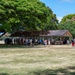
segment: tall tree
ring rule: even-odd
[[[75,14],[70,14],[65,16],[64,16],[59,25],[59,29],[64,29],[69,30],[74,37],[75,37]]]
[[[55,15],[53,13],[51,9],[47,7],[46,6],[44,3],[40,2],[40,0],[0,0],[0,22],[3,26],[5,30],[5,31],[9,31],[11,32],[13,31],[22,29],[30,31],[30,30],[34,31],[32,30],[47,30],[47,27],[49,30],[52,25],[56,25],[57,20]],[[55,28],[55,26],[52,27]]]

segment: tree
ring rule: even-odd
[[[2,28],[4,27],[0,25],[0,32],[5,32],[4,28]]]
[[[59,25],[59,29],[69,30],[74,37],[75,35],[75,14],[71,14],[64,16]]]
[[[0,3],[0,22],[3,26],[6,32],[7,31],[11,32],[13,31],[23,29],[28,31],[32,30],[30,31],[39,30],[47,30],[47,27],[49,30],[52,25],[53,25],[57,26],[56,25],[56,21],[57,22],[56,16],[55,16],[50,8],[46,7],[44,3],[43,3],[38,0],[1,0]],[[51,20],[56,19],[53,21]],[[52,27],[55,28],[54,26]]]
[[[54,30],[58,29],[58,19],[57,19],[55,14],[53,14],[52,10],[48,7],[47,7],[49,11],[49,15],[47,19],[47,23],[48,22],[46,26],[45,24],[45,30]]]
[[[65,16],[64,16],[61,21],[60,24],[62,24],[66,22],[73,21],[75,21],[75,14],[69,14]]]

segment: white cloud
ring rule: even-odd
[[[59,16],[57,16],[58,21],[60,22],[63,17]]]

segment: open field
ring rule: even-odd
[[[0,75],[75,75],[75,47],[70,46],[72,45],[67,46],[69,45],[57,45],[53,46],[53,45],[51,46],[40,46],[28,47],[30,48],[26,47],[22,47],[24,48],[20,47],[22,48],[16,47],[12,48],[12,47],[7,48],[6,46],[6,48],[2,48],[1,46],[0,51]]]

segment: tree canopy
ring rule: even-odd
[[[61,21],[60,23],[62,23],[62,24],[66,22],[74,21],[75,19],[75,14],[69,14],[65,16],[64,16]]]
[[[16,30],[23,29],[28,31],[32,30],[30,31],[39,30],[44,30],[53,29],[57,28],[57,25],[56,25],[58,21],[56,17],[56,15],[54,15],[51,9],[44,4],[45,3],[40,2],[40,0],[0,0],[0,24],[2,24],[2,25],[5,30],[5,31],[9,31],[11,32]]]
[[[61,29],[64,29],[69,30],[74,37],[75,37],[75,14],[71,14],[64,16],[59,25],[60,30]]]

